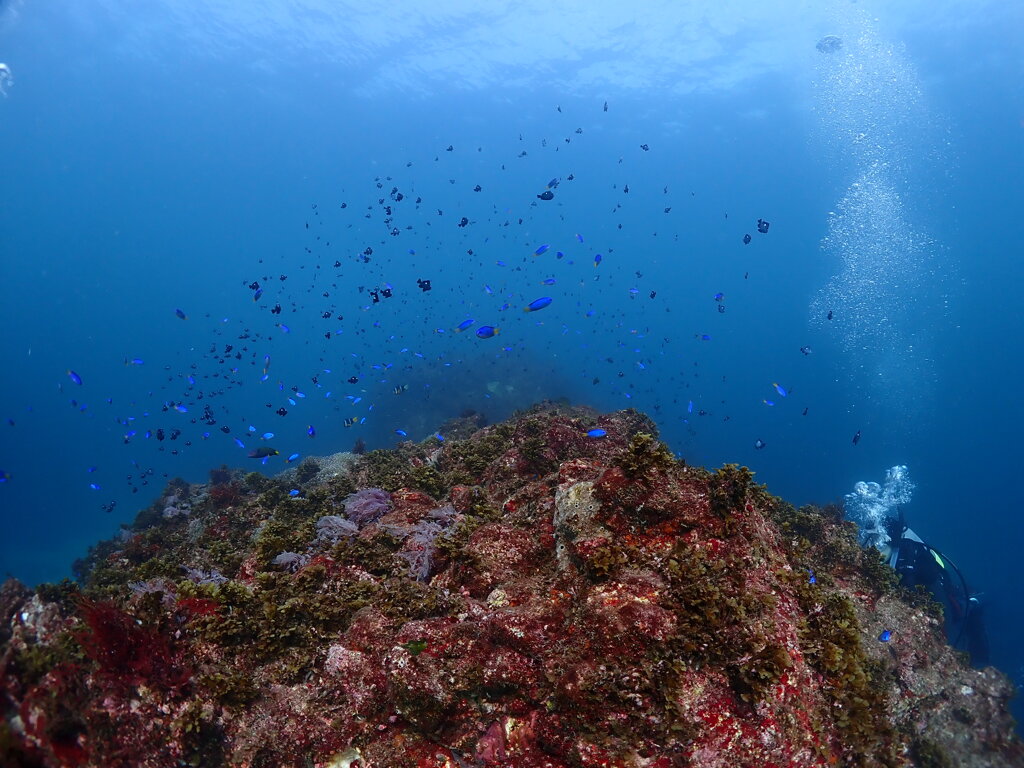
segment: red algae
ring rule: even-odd
[[[934,608],[901,589],[884,566],[857,546],[854,532],[831,511],[791,507],[755,483],[749,470],[730,465],[713,472],[686,465],[657,441],[653,422],[633,410],[601,415],[588,409],[541,405],[504,423],[484,427],[470,414],[444,430],[451,437],[345,459],[338,474],[274,480],[219,471],[206,486],[176,482],[175,494],[190,514],[166,516],[155,508],[141,512],[128,537],[98,544],[82,564],[80,584],[43,585],[34,593],[9,580],[0,590],[0,763],[6,766],[196,766],[400,768],[790,768],[1024,765],[1024,753],[1006,709],[1013,687],[998,670],[973,670],[945,644]],[[317,538],[317,520],[342,515],[345,501],[368,489],[387,502],[359,520],[350,537]],[[428,531],[432,558],[411,573],[409,536]],[[596,424],[607,433],[600,441],[586,437]],[[893,634],[887,645],[876,640],[883,627]],[[301,483],[302,498],[286,495]]]

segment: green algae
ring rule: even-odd
[[[676,459],[666,446],[649,433],[643,432],[634,435],[626,449],[616,457],[613,463],[621,468],[628,478],[642,478],[654,473],[665,472],[672,468],[676,465]]]

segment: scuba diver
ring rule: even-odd
[[[920,538],[905,522],[902,510],[888,525],[891,541],[880,549],[887,562],[899,574],[902,584],[911,589],[923,586],[943,608],[944,627],[949,644],[958,650],[968,652],[972,666],[981,667],[989,665],[989,647],[984,621],[983,606],[977,594],[972,593],[959,568],[946,556]]]
[[[976,594],[972,593],[960,570],[949,558],[927,543],[906,524],[901,506],[910,502],[914,488],[906,466],[898,465],[887,470],[884,484],[860,481],[855,484],[854,491],[844,497],[845,517],[857,524],[860,544],[865,547],[874,546],[899,575],[903,586],[912,589],[924,587],[943,608],[944,628],[949,643],[955,648],[969,654],[972,665],[985,667],[989,662],[989,651],[983,616],[983,607]]]

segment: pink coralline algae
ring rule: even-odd
[[[299,498],[288,497],[296,478],[233,480],[230,505],[200,485],[174,491],[194,501],[189,515],[163,516],[160,503],[140,514],[128,535],[100,543],[76,567],[80,580],[28,589],[11,579],[0,588],[0,760],[4,768],[226,766],[242,768],[801,768],[844,766],[1005,768],[1024,765],[1024,752],[1006,708],[1013,686],[997,669],[972,670],[945,642],[934,604],[901,588],[889,567],[857,544],[856,532],[836,508],[795,508],[770,495],[745,468],[729,465],[714,471],[689,466],[656,441],[654,423],[632,410],[602,415],[588,409],[545,405],[486,428],[467,418],[444,427],[447,438],[361,455],[338,473],[313,473]]]

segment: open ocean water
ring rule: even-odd
[[[693,464],[745,463],[772,492],[796,504],[838,502],[860,480],[881,482],[888,467],[905,463],[917,490],[903,511],[914,530],[957,563],[986,606],[993,662],[1021,683],[1024,678],[1021,470],[1022,211],[1024,206],[1024,5],[1006,0],[807,1],[387,3],[264,0],[256,2],[5,1],[0,16],[0,571],[32,584],[71,576],[71,563],[153,501],[171,477],[201,482],[220,464],[277,473],[289,458],[426,438],[450,417],[473,408],[495,421],[544,398],[649,413],[673,450]],[[265,462],[247,455],[262,448],[279,451]]]

